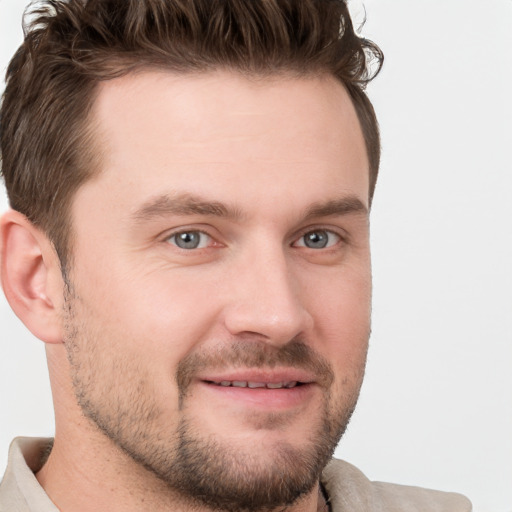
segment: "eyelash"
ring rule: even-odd
[[[340,242],[344,241],[344,237],[339,233],[331,229],[322,228],[308,228],[308,230],[302,233],[300,237],[292,244],[294,246],[303,247],[314,250],[319,250],[323,249],[327,250],[332,249]],[[307,235],[316,234],[322,233],[326,233],[328,236],[327,245],[324,247],[313,248],[306,245],[305,238]],[[332,237],[336,237],[333,243],[330,243],[329,239],[332,239]],[[297,245],[299,241],[304,242],[300,245]]]
[[[215,239],[208,233],[202,230],[198,229],[182,229],[182,230],[172,233],[165,238],[165,241],[171,243],[173,239],[176,242],[172,243],[179,249],[186,251],[205,249],[208,247],[208,243],[206,246],[202,247],[186,248],[180,247],[176,241],[178,236],[182,235],[191,234],[198,234],[202,236],[207,237],[210,241]]]

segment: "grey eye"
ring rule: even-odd
[[[336,233],[332,231],[328,230],[317,229],[308,232],[303,235],[294,245],[298,247],[305,247],[311,249],[322,249],[330,247],[336,245],[340,241],[341,237]]]
[[[210,237],[206,234],[199,231],[186,231],[170,236],[169,241],[178,247],[182,249],[189,250],[207,247]]]
[[[325,248],[328,244],[329,240],[329,236],[327,232],[323,230],[319,230],[317,231],[313,231],[308,233],[303,236],[304,244],[306,247],[314,249],[320,249]]]

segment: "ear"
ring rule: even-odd
[[[58,256],[48,238],[23,215],[17,211],[9,210],[0,218],[0,276],[3,289],[10,306],[18,317],[33,334],[46,343],[61,343],[63,338],[62,315],[64,282],[61,274]]]

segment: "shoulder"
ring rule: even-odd
[[[415,487],[370,481],[361,471],[344,461],[333,459],[325,469],[322,478],[322,482],[326,489],[332,505],[333,512],[454,512],[471,512],[472,506],[468,499],[459,494],[431,490]]]

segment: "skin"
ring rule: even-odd
[[[331,77],[248,79],[227,71],[195,76],[148,71],[102,83],[93,109],[102,151],[102,172],[79,189],[72,204],[73,254],[66,287],[54,253],[45,236],[15,211],[2,218],[2,276],[5,292],[18,315],[46,343],[56,414],[55,445],[47,463],[36,477],[61,511],[210,510],[165,483],[165,476],[138,463],[130,451],[155,447],[169,459],[159,463],[161,471],[176,456],[180,426],[186,425],[199,441],[213,440],[227,456],[224,463],[233,479],[241,476],[235,465],[252,461],[246,479],[258,480],[274,464],[284,474],[299,470],[299,462],[280,465],[279,453],[314,453],[326,421],[340,436],[356,401],[363,376],[370,325],[371,279],[368,233],[368,161],[357,116],[344,88]],[[211,383],[226,380],[271,383],[301,381],[303,386],[282,390],[223,387]],[[313,483],[287,510],[312,512],[318,509],[318,474]],[[307,363],[287,359],[283,354],[298,342],[307,348]],[[198,249],[178,248],[177,232],[201,237]],[[327,236],[327,247],[307,247],[307,234]]]

